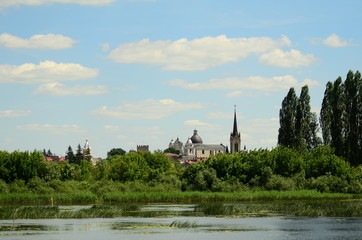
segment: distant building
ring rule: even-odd
[[[90,161],[91,163],[92,157],[92,149],[91,149],[87,138],[86,141],[86,142],[83,149],[83,155],[84,159]]]
[[[236,112],[236,108],[234,111],[234,116],[233,131],[230,135],[230,153],[235,153],[240,151],[241,145],[241,139],[240,132],[238,132],[237,125]]]
[[[180,151],[183,160],[198,159],[206,159],[212,156],[216,155],[220,153],[227,153],[229,148],[221,144],[204,144],[201,137],[198,134],[198,132],[195,128],[193,136],[186,141],[185,145],[177,138],[174,142],[172,139],[169,144],[169,148],[173,148]],[[241,147],[241,136],[239,131],[238,133],[236,113],[236,108],[234,111],[234,115],[233,130],[230,135],[230,152],[232,153],[239,152]]]
[[[201,137],[198,135],[198,131],[195,129],[192,137],[188,139],[185,145],[177,138],[176,142],[171,140],[171,141],[169,145],[170,148],[175,148],[173,149],[179,150],[181,155],[184,160],[189,159],[205,159],[217,154],[226,152],[226,147],[222,144],[204,144]]]
[[[149,145],[137,145],[137,151],[144,152],[149,152]]]

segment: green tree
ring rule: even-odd
[[[362,92],[362,82],[361,75],[358,71],[355,73],[349,71],[344,82],[340,76],[333,82],[327,82],[321,110],[321,116],[320,120],[321,124],[324,143],[325,144],[335,149],[335,154],[338,156],[343,157],[354,166],[356,166],[362,163]]]
[[[162,152],[167,153],[181,154],[180,153],[180,151],[175,149],[175,148],[170,147],[166,149]]]
[[[282,102],[282,106],[280,110],[279,117],[280,125],[278,137],[278,145],[280,145],[288,147],[294,147],[297,145],[296,128],[295,130],[296,122],[297,97],[294,88],[290,88],[290,89],[287,95]]]
[[[332,109],[331,100],[333,85],[330,81],[326,85],[326,90],[325,90],[321,108],[320,113],[320,122],[322,133],[323,141],[325,145],[331,145],[332,139],[331,129],[332,119]]]
[[[307,85],[304,85],[301,90],[300,96],[298,99],[296,114],[296,122],[295,131],[297,139],[296,140],[296,145],[295,147],[303,150],[305,149],[310,150],[318,146],[321,141],[317,134],[318,132],[318,124],[315,113],[311,113],[310,100],[309,89]]]
[[[75,156],[71,146],[69,146],[66,153],[65,159],[70,163],[75,163]]]
[[[107,153],[107,157],[109,157],[119,155],[121,156],[126,154],[126,151],[121,148],[113,148],[108,152]]]
[[[344,119],[345,121],[345,155],[352,165],[357,165],[359,157],[359,141],[358,136],[359,126],[358,128],[359,123],[358,118],[361,113],[358,113],[358,104],[359,86],[361,79],[361,74],[357,71],[355,75],[352,71],[349,71],[347,75],[346,79],[344,83],[345,89],[345,105],[344,103],[345,109],[344,113],[345,115]]]
[[[75,156],[75,160],[76,158],[75,162],[76,164],[80,164],[83,159],[84,161],[84,155],[83,157],[82,149],[80,144],[78,144],[77,149]]]

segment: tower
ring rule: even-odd
[[[87,138],[86,141],[86,142],[83,149],[83,156],[85,160],[91,161],[92,157],[92,149],[91,149]]]
[[[238,131],[237,127],[236,110],[236,106],[235,104],[234,112],[234,116],[233,131],[230,135],[230,153],[235,153],[240,151],[241,140],[240,133]]]

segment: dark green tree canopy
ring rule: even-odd
[[[180,151],[175,149],[175,148],[170,147],[166,149],[162,152],[167,153],[181,154],[180,153]]]
[[[126,154],[126,151],[121,148],[113,148],[108,152],[107,153],[107,157],[115,156],[118,155],[122,156],[122,155]]]
[[[278,145],[294,148],[302,150],[310,150],[320,145],[321,141],[318,135],[318,124],[317,119],[315,114],[311,112],[310,102],[309,89],[307,85],[302,87],[301,92],[299,98],[296,96],[294,88],[290,88],[289,92],[282,102],[282,107],[280,111],[280,125],[278,139]]]
[[[361,74],[358,72],[349,71],[344,82],[340,76],[333,82],[328,82],[325,91],[320,115],[320,119],[324,144],[328,145],[335,149],[336,155],[343,157],[353,165],[357,165],[362,163],[362,83]]]

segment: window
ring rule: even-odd
[[[202,154],[205,154],[204,150],[202,150]]]

